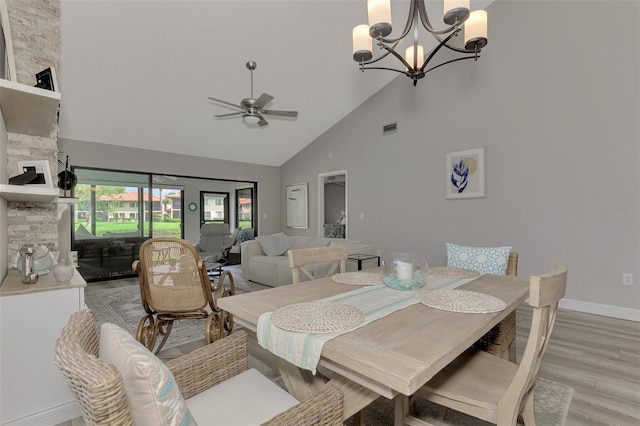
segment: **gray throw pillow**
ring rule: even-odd
[[[291,246],[293,242],[292,239],[283,233],[276,234],[256,237],[256,241],[258,242],[261,247],[263,252],[268,256],[279,256],[284,254]]]

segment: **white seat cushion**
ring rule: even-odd
[[[186,403],[194,418],[200,425],[245,426],[255,426],[260,424],[296,405],[299,401],[254,369],[250,369],[215,386],[204,392],[187,399]]]

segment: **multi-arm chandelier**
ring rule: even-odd
[[[353,59],[359,63],[361,71],[372,69],[389,70],[404,74],[413,80],[414,85],[430,71],[449,63],[467,59],[477,59],[481,50],[487,43],[487,13],[483,10],[477,10],[470,13],[470,0],[444,0],[444,13],[443,20],[449,27],[438,31],[432,27],[427,13],[424,0],[411,0],[409,15],[404,29],[398,38],[387,37],[392,33],[390,0],[367,0],[369,24],[358,25],[353,30]],[[419,44],[418,37],[419,24],[437,40],[438,44],[425,59],[423,46]],[[428,68],[426,68],[443,46],[464,55]],[[404,69],[375,66],[368,66],[386,58],[389,54],[393,55],[404,65]],[[395,49],[412,31],[413,43],[406,49],[404,58]],[[464,27],[464,48],[454,46],[450,42]],[[374,60],[372,51],[373,39],[384,52]]]

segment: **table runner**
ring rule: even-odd
[[[323,347],[326,342],[342,334],[356,329],[396,311],[420,302],[415,297],[417,293],[425,288],[432,289],[448,289],[455,288],[473,280],[473,278],[463,279],[454,279],[429,277],[426,285],[423,289],[411,291],[401,291],[388,288],[384,285],[368,286],[319,300],[342,303],[356,307],[364,312],[365,320],[359,326],[352,329],[334,333],[315,334],[286,331],[278,328],[271,323],[271,312],[267,312],[259,316],[257,326],[257,338],[260,346],[301,368],[309,370],[315,375]]]

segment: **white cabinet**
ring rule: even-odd
[[[41,276],[36,284],[21,284],[20,273],[17,269],[10,269],[0,289],[0,395],[0,424],[16,426],[21,425],[50,425],[57,424],[81,415],[80,410],[65,381],[55,365],[53,349],[56,339],[72,313],[84,307],[84,288],[87,284],[77,271],[69,283],[58,283],[51,273]]]

